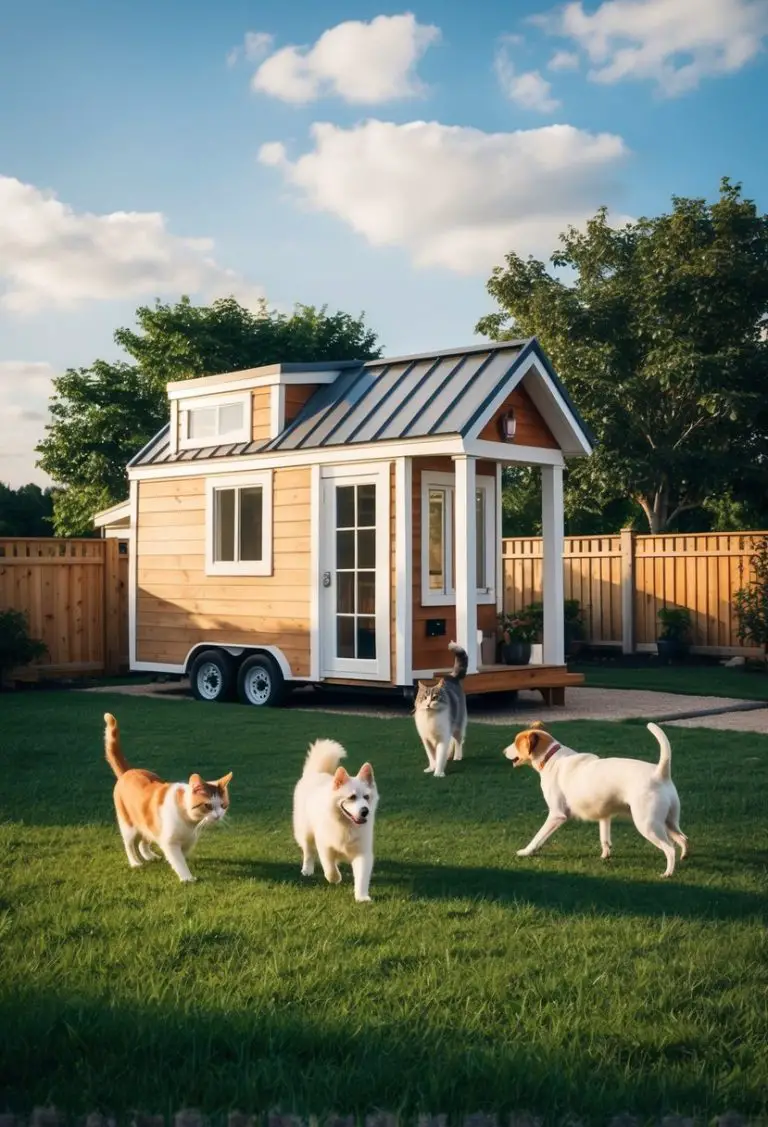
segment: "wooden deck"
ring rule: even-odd
[[[466,695],[476,695],[494,692],[504,692],[523,689],[540,691],[547,705],[563,705],[565,701],[565,688],[582,685],[584,681],[583,674],[569,672],[566,666],[548,665],[535,665],[513,666],[495,664],[480,667],[477,673],[467,675],[463,682]]]

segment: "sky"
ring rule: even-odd
[[[120,356],[114,329],[133,324],[137,306],[188,294],[199,303],[232,293],[249,306],[261,298],[286,311],[299,302],[364,314],[389,355],[475,344],[474,325],[493,305],[484,288],[491,271],[511,251],[548,260],[567,224],[580,224],[604,204],[615,222],[668,210],[672,195],[715,198],[722,175],[740,182],[762,210],[768,210],[765,108],[768,103],[768,0],[584,0],[554,6],[545,0],[431,0],[405,8],[374,2],[243,0],[28,0],[0,5],[0,482],[48,484],[33,452],[46,427],[52,378],[66,369]]]

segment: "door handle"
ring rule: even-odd
[[[327,588],[331,586],[331,571],[325,571],[322,577],[322,581],[323,587]]]

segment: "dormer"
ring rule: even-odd
[[[253,443],[258,447],[277,437],[293,420],[308,400],[319,387],[333,382],[345,367],[360,366],[357,361],[328,364],[278,364],[173,382],[166,385],[171,409],[170,436],[171,453]]]

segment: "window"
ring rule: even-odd
[[[247,441],[251,440],[250,392],[218,399],[208,396],[200,399],[182,400],[179,406],[180,420],[179,449],[186,449]]]
[[[212,478],[207,481],[207,503],[206,574],[233,575],[237,574],[268,575],[272,574],[272,491],[271,472],[232,477]]]
[[[426,605],[453,604],[455,600],[454,547],[455,535],[455,480],[452,474],[422,473],[422,603]],[[495,483],[493,478],[478,476],[476,480],[475,501],[476,543],[476,579],[478,603],[495,603],[494,575],[495,571]]]

